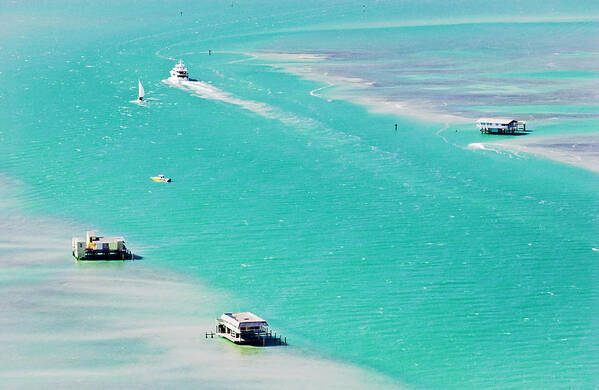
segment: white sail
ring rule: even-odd
[[[140,80],[138,80],[139,86],[139,93],[138,100],[143,100],[144,94],[144,89],[142,85]]]

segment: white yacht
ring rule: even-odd
[[[173,68],[170,72],[171,77],[178,80],[189,80],[187,69],[183,63],[181,59]]]

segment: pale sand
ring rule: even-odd
[[[314,67],[309,64],[327,59],[325,55],[317,54],[260,52],[262,53],[246,53],[250,58],[277,61],[281,62],[269,64],[279,71],[298,76],[303,79],[327,84],[326,86],[310,91],[311,96],[325,97],[315,93],[326,88],[332,88],[327,94],[329,102],[333,99],[345,100],[366,107],[370,112],[375,113],[395,115],[423,121],[450,124],[472,123],[476,118],[468,118],[449,113],[436,109],[434,103],[405,100],[388,99],[384,97],[368,95],[361,91],[374,87],[374,82],[356,77],[349,77],[331,74],[325,70]]]
[[[514,152],[520,152],[542,157],[555,161],[580,167],[595,172],[599,173],[599,133],[585,134],[573,134],[543,137],[537,136],[524,137],[502,142],[495,142],[480,144],[470,144],[469,147],[483,149],[501,149]]]
[[[0,342],[4,352],[0,357],[0,381],[4,388],[121,389],[171,388],[218,389],[226,388],[265,389],[273,388],[300,389],[310,388],[357,389],[372,387],[390,389],[399,388],[388,378],[363,368],[313,355],[305,348],[293,346],[298,340],[291,338],[287,347],[261,348],[239,347],[219,338],[205,339],[205,332],[213,330],[216,316],[235,305],[236,299],[223,291],[209,291],[195,279],[150,267],[151,258],[129,262],[76,262],[71,255],[70,236],[84,232],[84,227],[66,221],[20,215],[19,200],[10,201],[19,182],[3,177],[4,181],[15,186],[0,189],[0,276]]]

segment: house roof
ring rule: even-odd
[[[99,237],[98,236],[99,240],[93,242],[100,243],[106,243],[119,242],[123,242],[126,240],[122,237]]]
[[[243,323],[263,323],[268,325],[265,320],[258,316],[250,312],[241,312],[237,313],[224,313],[222,317],[228,317],[236,322],[240,324]]]
[[[476,121],[479,123],[483,122],[486,123],[491,123],[496,124],[494,123],[504,124],[508,124],[514,121],[518,121],[517,120],[510,118],[480,118]]]

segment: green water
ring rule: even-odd
[[[599,182],[595,173],[553,162],[465,148],[469,143],[486,141],[470,124],[450,124],[373,113],[335,93],[318,98],[309,92],[326,85],[280,71],[281,64],[251,59],[250,53],[263,50],[336,54],[318,65],[344,76],[374,77],[388,89],[365,92],[385,96],[403,92],[385,72],[395,63],[393,35],[467,37],[464,27],[421,27],[405,32],[371,29],[310,31],[309,23],[321,24],[345,6],[312,4],[292,12],[282,6],[266,5],[266,13],[235,1],[231,9],[213,6],[203,13],[158,5],[115,11],[96,6],[84,13],[78,8],[28,10],[15,31],[2,40],[0,173],[17,180],[4,232],[26,223],[16,215],[53,219],[45,229],[55,236],[49,257],[57,259],[40,270],[27,260],[19,266],[20,249],[3,254],[7,283],[19,287],[65,280],[88,297],[102,296],[93,315],[109,320],[198,327],[196,335],[213,326],[210,318],[228,310],[257,312],[291,340],[289,350],[267,353],[284,362],[288,353],[346,364],[399,385],[421,388],[592,388],[598,384],[597,286]],[[154,334],[167,344],[153,349],[137,337],[106,335],[78,340],[73,321],[93,324],[84,301],[70,301],[66,290],[43,300],[46,306],[62,308],[62,315],[41,309],[30,312],[41,323],[22,334],[52,334],[49,328],[66,327],[57,337],[41,343],[57,355],[44,360],[44,354],[17,367],[23,371],[38,369],[83,372],[96,365],[120,379],[120,386],[134,385],[121,368],[128,361],[143,362],[147,355],[166,356],[186,343],[172,341],[172,333]],[[142,260],[131,264],[72,264],[67,239],[88,229],[123,235]],[[580,103],[584,93],[560,105],[538,102],[512,110],[556,115],[577,114],[583,131],[596,130],[595,112]],[[197,360],[160,379],[160,387],[217,387],[222,369],[214,367],[214,377],[187,377],[205,361]],[[163,82],[175,60],[182,57],[192,75],[228,95],[174,88]],[[444,72],[439,57],[447,64],[464,54],[433,48],[428,37],[420,48],[415,42],[408,60],[414,66],[434,50],[436,79]],[[119,285],[119,277],[135,279],[139,274],[160,275],[188,287],[127,283]],[[472,112],[508,112],[512,106],[458,101]],[[10,350],[24,358],[40,355],[39,346],[11,341]],[[378,53],[378,66],[360,74],[358,57],[369,50]],[[40,387],[36,380],[14,378],[14,369],[5,374],[15,388]],[[147,104],[134,105],[138,77],[146,87]],[[119,302],[119,286],[144,304],[140,313],[132,301]],[[556,74],[564,79],[595,78],[591,70]],[[148,177],[160,173],[174,178],[171,184],[153,183]],[[359,7],[339,20],[348,23],[363,18]],[[76,349],[93,351],[75,362],[65,359]],[[559,132],[560,126],[539,122],[536,131]],[[505,77],[536,79],[554,76],[540,72]],[[532,92],[558,94],[563,90],[541,85]],[[533,24],[529,30],[538,40],[544,25]],[[482,74],[493,70],[480,64],[470,65]],[[6,313],[27,298],[12,299]],[[429,103],[448,96],[422,95]],[[114,383],[93,378],[93,387]],[[144,377],[143,365],[131,375]],[[528,58],[526,68],[534,68],[535,58]],[[101,363],[101,356],[113,356],[110,363]],[[354,45],[343,37],[359,36]],[[418,78],[412,72],[398,80]],[[17,321],[4,324],[13,331]],[[252,384],[270,384],[265,378]],[[296,27],[306,32],[285,32]],[[467,80],[471,87],[482,80]],[[457,95],[459,86],[448,86]]]

